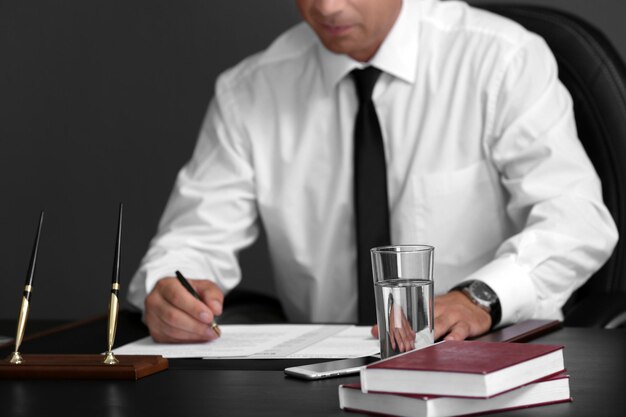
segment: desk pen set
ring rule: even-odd
[[[168,368],[168,363],[166,359],[157,355],[121,355],[117,358],[112,351],[116,333],[119,304],[120,280],[119,282],[123,208],[120,202],[113,265],[113,275],[109,302],[106,351],[104,355],[96,354],[21,354],[20,350],[23,340],[30,306],[33,287],[33,281],[39,248],[39,244],[45,212],[40,213],[39,221],[26,279],[17,326],[14,352],[4,360],[0,361],[0,379],[48,379],[52,378],[85,379],[137,379]]]

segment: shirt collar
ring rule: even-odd
[[[318,52],[322,70],[324,84],[331,90],[351,71],[356,68],[360,68],[371,65],[393,76],[410,83],[415,82],[418,48],[419,28],[415,16],[419,13],[418,6],[419,0],[403,0],[401,11],[393,27],[375,55],[368,63],[362,63],[342,54],[336,54],[326,49],[322,44],[318,42]]]

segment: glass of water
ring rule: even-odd
[[[434,343],[433,288],[433,267],[434,247],[426,245],[397,245],[372,248],[371,254],[376,302],[377,319],[382,359],[420,347]]]

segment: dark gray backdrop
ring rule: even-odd
[[[0,319],[16,319],[39,212],[42,208],[46,211],[30,317],[61,320],[85,318],[106,312],[111,275],[118,202],[125,202],[125,217],[121,283],[125,287],[144,253],[155,229],[177,172],[190,155],[218,74],[249,54],[261,50],[281,32],[300,20],[293,0],[238,0],[220,1],[198,0],[89,0],[0,0],[0,187],[3,199],[0,214]],[[625,3],[618,0],[526,0],[525,3],[546,4],[581,15],[603,29],[626,58]],[[271,293],[270,269],[262,244],[243,254],[244,286]]]

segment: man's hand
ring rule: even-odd
[[[463,340],[469,337],[475,337],[483,334],[489,331],[491,326],[491,316],[484,310],[476,305],[467,297],[458,291],[453,291],[449,293],[435,297],[434,314],[435,340],[437,340],[443,336],[445,340]],[[372,337],[378,338],[378,326],[374,325],[371,330]]]
[[[172,343],[181,342],[203,342],[216,339],[218,336],[211,327],[212,320],[222,312],[223,294],[219,288],[212,282],[208,280],[188,280],[204,302],[199,301],[185,289],[175,277],[167,277],[158,281],[154,288],[146,298],[145,303],[145,320],[151,335],[155,341]]]
[[[481,335],[489,331],[491,326],[491,316],[484,310],[476,305],[467,297],[459,291],[451,291],[449,293],[435,297],[434,314],[435,341],[442,337],[446,340],[463,340],[469,337],[473,337]]]
[[[399,306],[392,304],[389,312],[388,325],[389,326],[388,333],[392,350],[395,352],[405,352],[415,348],[415,343],[416,333],[412,328],[403,310]]]

